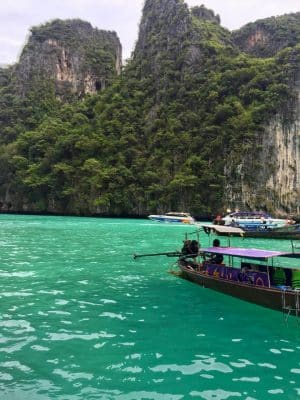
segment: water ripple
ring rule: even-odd
[[[13,345],[6,347],[0,347],[0,352],[9,353],[13,353],[17,352],[21,350],[29,344],[35,341],[36,341],[37,337],[35,336],[29,336],[25,338],[19,338],[16,340],[14,341],[17,342]]]
[[[124,320],[127,318],[125,317],[120,314],[113,313],[109,312],[104,312],[98,316],[103,317],[108,317],[113,319],[116,318],[120,320]]]
[[[71,382],[75,380],[79,380],[83,379],[85,380],[89,380],[93,379],[93,374],[91,374],[80,372],[76,373],[72,373],[59,369],[54,369],[53,373],[59,375],[63,378]]]
[[[26,216],[6,216],[2,214],[0,236],[2,255],[0,291],[1,305],[0,328],[0,398],[4,400],[18,399],[51,400],[174,400],[196,398],[208,400],[224,400],[238,398],[242,400],[296,399],[300,394],[299,382],[300,370],[300,331],[296,318],[290,318],[286,324],[281,314],[255,306],[192,284],[167,273],[170,268],[175,269],[170,260],[162,258],[146,258],[138,262],[132,260],[132,254],[174,250],[183,243],[181,237],[189,227],[172,227],[150,224],[146,221]],[[201,240],[204,247],[208,242],[206,236]]]
[[[203,371],[216,371],[224,373],[231,373],[233,370],[227,365],[223,363],[218,362],[213,358],[208,358],[205,360],[197,360],[193,361],[190,365],[180,365],[178,364],[166,365],[163,364],[149,369],[155,372],[165,372],[170,371],[183,373],[181,374],[185,375],[191,375],[196,374]]]
[[[200,392],[196,391],[192,391],[190,394],[194,397],[201,397],[202,399],[209,400],[225,400],[230,398],[231,397],[242,397],[242,394],[238,392],[226,391],[225,391],[221,389],[216,389],[218,390],[208,390]]]
[[[68,333],[50,333],[48,334],[49,338],[49,340],[54,341],[66,341],[76,339],[80,339],[85,341],[96,340],[100,338],[112,338],[116,336],[113,334],[109,334],[105,332],[101,332],[103,333],[80,334]]]
[[[24,320],[14,320],[8,319],[10,320],[0,320],[0,328],[2,327],[6,330],[10,329],[13,333],[15,335],[22,334],[26,332],[34,332],[35,330],[28,321]]]
[[[0,277],[4,278],[5,277],[10,277],[8,278],[15,277],[24,278],[31,277],[35,276],[35,273],[32,271],[22,271],[8,272],[0,271]]]

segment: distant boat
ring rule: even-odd
[[[254,229],[263,226],[269,228],[278,228],[295,222],[287,219],[274,218],[268,214],[263,212],[243,212],[237,211],[239,212],[233,212],[218,220],[224,225],[229,226],[236,226],[243,229]]]
[[[248,228],[242,229],[241,227],[237,226],[211,225],[200,225],[206,233],[209,234],[213,233],[220,236],[229,236],[236,237],[236,236],[252,238],[280,239],[299,240],[300,238],[300,224],[294,224],[292,225],[287,225],[277,228],[271,228],[263,225],[255,228]]]
[[[168,212],[168,213],[161,215],[149,215],[148,218],[152,220],[157,222],[170,223],[176,223],[191,224],[195,224],[195,220],[189,213],[179,212]]]

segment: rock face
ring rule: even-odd
[[[295,103],[293,104],[294,112],[294,120],[287,121],[279,114],[274,117],[266,128],[263,140],[263,148],[261,156],[261,160],[262,166],[260,176],[266,178],[265,186],[267,195],[266,198],[272,199],[275,207],[275,211],[285,210],[290,213],[300,214],[300,156],[299,152],[300,146],[300,68],[295,78]]]
[[[132,64],[141,78],[151,80],[156,92],[156,107],[157,103],[173,101],[174,93],[168,98],[169,89],[175,82],[179,86],[184,84],[184,75],[188,71],[192,74],[199,73],[202,69],[209,52],[203,45],[203,41],[210,38],[210,29],[213,24],[216,32],[211,36],[225,46],[230,46],[229,32],[220,26],[220,17],[203,6],[189,9],[186,3],[180,0],[146,0],[144,5],[143,14],[140,25],[138,38],[133,55]],[[202,24],[205,25],[202,30]]]
[[[94,93],[105,88],[121,72],[122,54],[122,48],[116,33],[94,29],[89,23],[78,20],[70,20],[64,21],[56,20],[43,26],[32,28],[30,37],[20,57],[16,70],[19,91],[24,95],[31,89],[32,85],[46,79],[54,83],[56,96],[65,98],[69,95],[81,97],[89,93]]]
[[[300,136],[300,102],[298,102],[297,109],[297,119],[293,125],[286,127],[278,118],[274,119],[267,129],[265,138],[266,146],[273,142],[273,165],[274,171],[267,181],[266,186],[267,191],[274,200],[277,213],[283,209],[290,213],[300,214],[300,160],[299,156]],[[299,98],[300,100],[300,89],[299,91]]]
[[[295,46],[300,40],[300,12],[297,13],[289,14],[277,17],[268,18],[251,23],[248,24],[238,30],[233,32],[232,37],[234,42],[242,51],[260,57],[268,57],[273,56],[282,49]]]
[[[300,68],[296,74],[294,83],[295,91],[294,101],[290,105],[290,110],[293,118],[287,119],[283,113],[279,113],[273,117],[265,128],[258,143],[253,143],[253,147],[249,152],[249,154],[245,154],[242,163],[233,171],[230,162],[225,166],[225,174],[228,180],[225,189],[225,195],[228,206],[233,209],[237,208],[240,209],[265,209],[273,212],[277,214],[289,214],[300,215],[300,155],[299,151],[300,147]],[[249,170],[252,177],[249,181]]]
[[[159,81],[164,69],[171,63],[176,63],[178,56],[183,49],[185,41],[190,31],[191,17],[187,5],[179,0],[169,0],[164,2],[160,1],[146,0],[144,5],[143,14],[139,30],[139,37],[134,51],[134,55],[133,59],[135,63],[140,63],[142,76],[147,76],[151,73]]]
[[[202,19],[205,20],[219,24],[221,23],[220,17],[219,15],[215,15],[214,11],[212,10],[207,9],[204,5],[200,5],[202,6],[197,6],[192,8],[191,11],[192,15],[194,16]]]
[[[265,125],[264,131],[257,142],[252,144],[256,150],[244,155],[244,160],[233,172],[230,161],[225,168],[225,173],[228,179],[225,192],[227,204],[232,208],[264,208],[277,214],[288,213],[299,215],[300,211],[300,156],[299,152],[300,140],[300,73],[299,58],[291,61],[295,68],[293,78],[289,80],[290,94],[290,100],[286,105],[285,110],[279,110]],[[269,18],[248,24],[238,31],[233,32],[232,37],[235,44],[244,52],[261,58],[272,57],[282,50],[288,47],[296,48],[300,41],[300,13],[295,13],[282,16]],[[252,170],[253,176],[252,180],[247,179],[245,171]],[[233,175],[237,178],[232,180]]]

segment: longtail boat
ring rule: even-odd
[[[289,314],[296,315],[300,315],[300,266],[296,267],[293,264],[297,258],[300,259],[300,253],[275,251],[229,247],[209,247],[205,248],[201,248],[201,252],[195,261],[195,254],[191,255],[181,255],[178,259],[177,263],[182,273],[183,277],[202,286],[266,307],[276,310],[280,310]],[[221,263],[216,263],[216,255],[221,256]]]
[[[182,277],[200,285],[246,301],[272,309],[282,311],[288,315],[300,316],[300,252],[295,252],[295,247],[293,246],[292,252],[275,251],[250,248],[230,247],[219,247],[219,240],[215,239],[212,247],[201,248],[195,253],[190,254],[185,250],[189,247],[184,245],[181,251],[135,255],[135,259],[146,256],[159,256],[176,257],[178,266]],[[186,239],[185,244],[192,242]]]

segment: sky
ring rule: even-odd
[[[144,0],[52,0],[48,1],[34,0],[0,0],[0,65],[12,64],[16,62],[27,40],[30,28],[43,24],[56,18],[64,19],[77,18],[90,22],[95,28],[116,31],[123,48],[123,59],[129,58],[137,39],[139,22],[141,17]],[[300,11],[300,0],[185,0],[189,6],[204,5],[212,10],[221,17],[221,25],[231,30],[237,29],[249,22],[253,22],[258,19]]]

